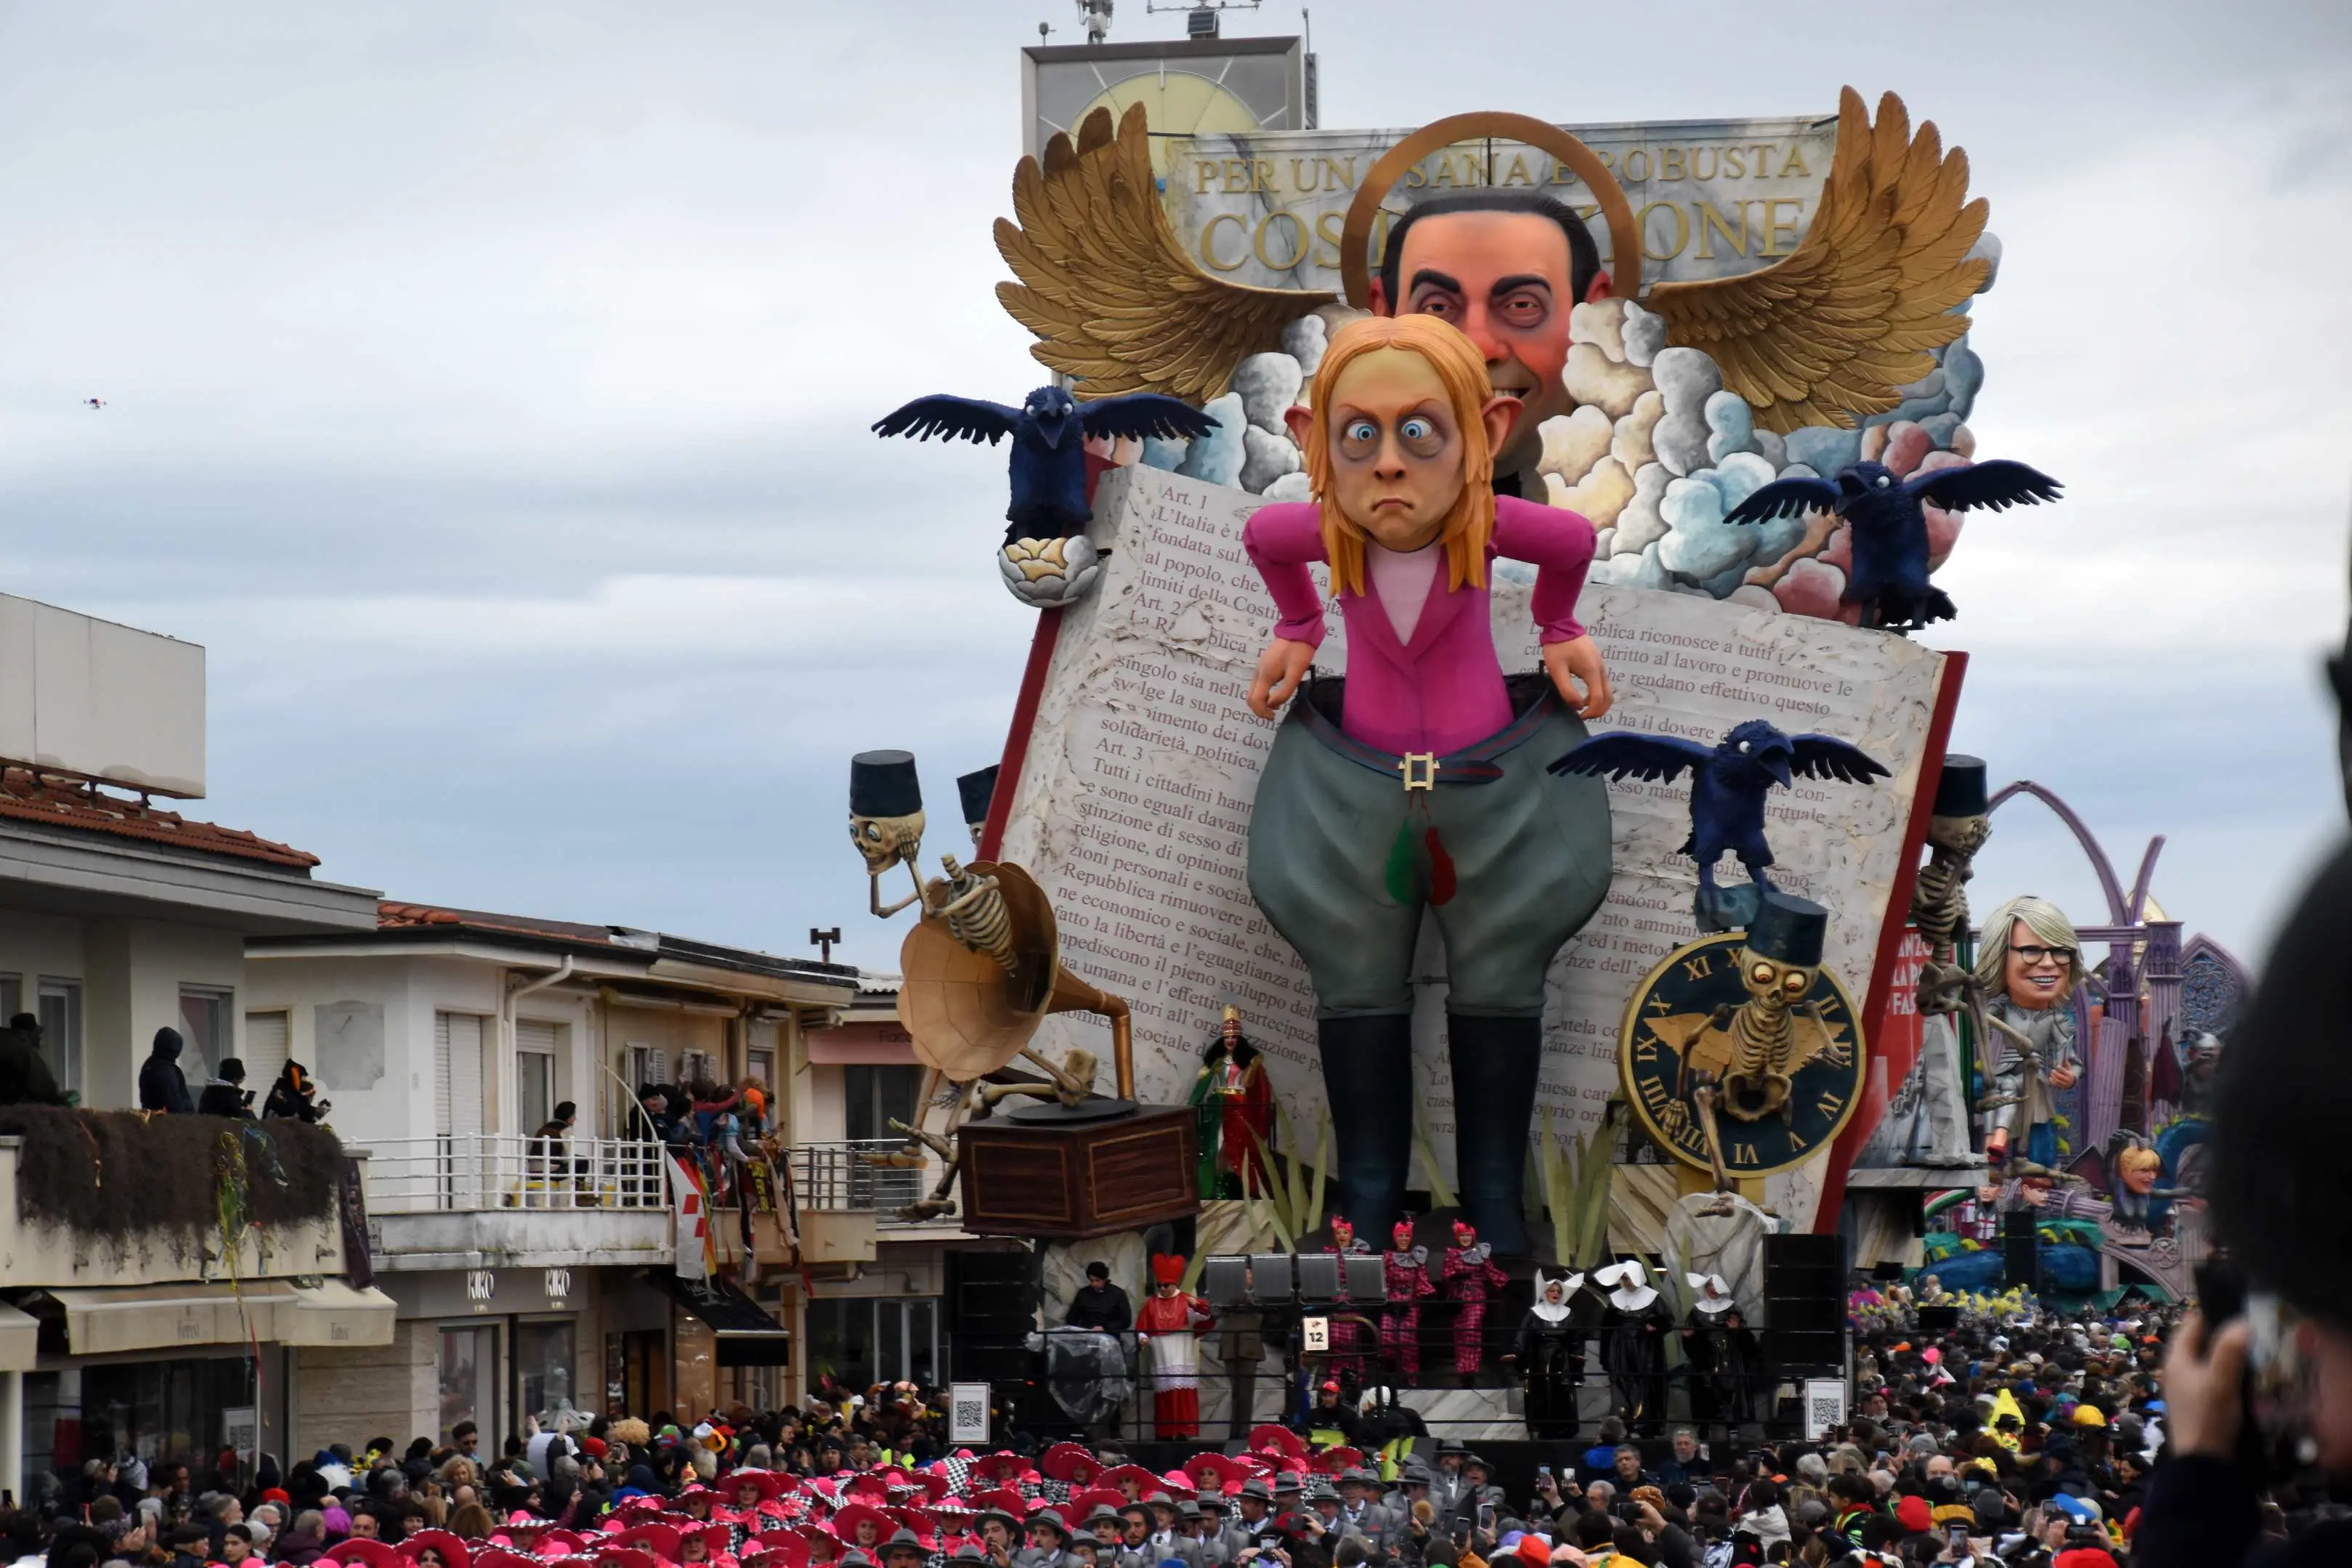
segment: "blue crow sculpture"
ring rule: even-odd
[[[1995,460],[1961,466],[1948,466],[1916,474],[1906,481],[1876,462],[1858,462],[1841,470],[1833,481],[1804,476],[1780,479],[1758,488],[1726,517],[1728,524],[1758,523],[1814,510],[1832,512],[1850,525],[1852,569],[1841,601],[1862,606],[1864,627],[1906,632],[1957,614],[1950,599],[1928,580],[1929,547],[1924,505],[1929,502],[1952,512],[1979,507],[1999,508],[2059,499],[2060,483],[2021,462]]]
[[[1699,884],[1694,911],[1703,930],[1743,929],[1760,895],[1756,890],[1773,886],[1766,871],[1775,862],[1765,835],[1764,814],[1767,795],[1775,787],[1789,787],[1794,775],[1858,783],[1890,775],[1887,768],[1848,742],[1820,734],[1787,735],[1766,720],[1748,720],[1737,726],[1715,747],[1684,738],[1621,730],[1592,737],[1549,764],[1549,771],[1670,782],[1686,770],[1692,774],[1689,838],[1679,851],[1697,862]],[[1716,862],[1726,851],[1733,852],[1749,873],[1751,888],[1719,889],[1713,879]]]
[[[1086,438],[1198,437],[1216,428],[1213,419],[1177,399],[1156,393],[1129,394],[1079,403],[1067,391],[1050,385],[1032,391],[1018,409],[985,401],[942,394],[919,397],[873,424],[877,434],[995,442],[1011,434],[1009,521],[998,561],[1009,590],[1025,603],[1042,607],[1067,603],[1084,595],[1099,576],[1098,555],[1083,532],[1092,514],[1087,498]]]

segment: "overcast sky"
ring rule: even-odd
[[[905,397],[941,390],[1007,400],[1043,378],[990,292],[1003,272],[988,237],[1020,148],[1017,51],[1043,19],[1073,37],[1073,0],[904,0],[898,4],[77,4],[0,9],[0,587],[203,643],[210,650],[212,797],[196,813],[319,852],[326,876],[407,898],[628,925],[795,953],[811,924],[844,926],[854,959],[890,967],[901,929],[872,921],[843,826],[846,756],[871,745],[917,750],[942,848],[958,849],[952,776],[996,758],[1033,621],[995,582],[1002,453],[880,444],[864,427]],[[1986,4],[1942,13],[1829,4],[1490,5],[1333,0],[1314,13],[1326,126],[1409,126],[1465,109],[1518,110],[1562,121],[1829,112],[1841,84],[1896,91],[1967,150],[2007,256],[1973,338],[1989,368],[1974,423],[1982,455],[2025,457],[2066,481],[2067,503],[1976,520],[1943,579],[1963,614],[1937,642],[1974,654],[1956,744],[2063,793],[2130,874],[2150,833],[2168,834],[2158,894],[2175,915],[2256,956],[2274,907],[2342,819],[2317,660],[2345,625],[2352,230],[2352,8],[2337,4]],[[1976,886],[1979,904],[2032,888],[2100,919],[2091,878],[2032,807],[2005,808]],[[1114,40],[1179,35],[1183,20],[1119,0]],[[1294,32],[1297,9],[1271,3],[1229,32]]]

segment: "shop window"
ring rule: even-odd
[[[472,1420],[485,1434],[499,1431],[495,1395],[498,1379],[497,1326],[470,1323],[445,1326],[440,1333],[436,1366],[440,1435],[445,1440],[458,1423]]]
[[[934,1385],[939,1379],[938,1303],[935,1298],[880,1299],[814,1300],[806,1306],[807,1374],[813,1388],[825,1375],[858,1391],[874,1383],[905,1380]]]
[[[520,1322],[516,1328],[515,1356],[523,1413],[536,1419],[542,1430],[564,1430],[585,1423],[594,1412],[582,1407],[581,1400],[591,1393],[584,1380],[576,1375],[576,1339],[573,1321],[567,1319]]]

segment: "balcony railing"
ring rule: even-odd
[[[639,1141],[574,1137],[554,1143],[520,1134],[373,1140],[366,1145],[365,1192],[371,1215],[467,1212],[503,1209],[535,1210],[664,1209],[669,1203],[660,1146]]]
[[[900,1221],[898,1212],[924,1198],[937,1176],[927,1155],[920,1165],[877,1164],[874,1161],[904,1159],[908,1146],[906,1140],[894,1138],[800,1144],[790,1146],[789,1155],[795,1196],[801,1210],[821,1212],[873,1212],[885,1228],[914,1221]]]

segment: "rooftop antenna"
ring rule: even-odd
[[[1230,9],[1257,9],[1262,0],[1147,0],[1147,14],[1182,11],[1187,14],[1186,37],[1190,39],[1213,39],[1220,37],[1222,13]]]
[[[1050,25],[1041,21],[1037,28],[1041,41],[1041,47],[1047,42],[1053,30]]]
[[[1106,41],[1114,8],[1114,0],[1076,0],[1082,17],[1082,24],[1089,45],[1101,45]]]

